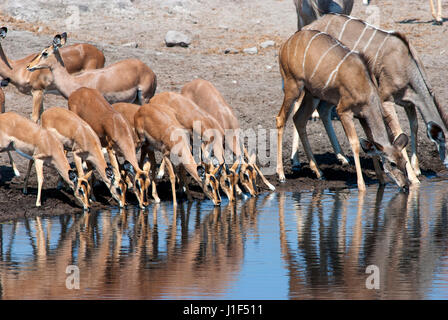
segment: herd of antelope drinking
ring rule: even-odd
[[[44,164],[53,164],[62,179],[74,192],[75,197],[87,210],[94,199],[91,187],[95,170],[121,208],[125,205],[127,189],[132,190],[141,209],[149,204],[149,187],[154,201],[159,202],[156,186],[167,168],[171,185],[173,200],[176,204],[176,180],[180,183],[190,199],[187,173],[199,184],[205,194],[216,205],[221,204],[220,189],[232,201],[244,192],[254,196],[258,193],[257,176],[272,190],[276,190],[263,175],[256,163],[256,155],[247,151],[239,137],[239,123],[232,109],[213,85],[206,80],[198,79],[184,85],[180,93],[166,92],[156,94],[156,76],[146,64],[137,59],[126,59],[104,67],[105,59],[102,52],[90,44],[66,45],[67,33],[55,35],[52,44],[41,52],[18,60],[8,60],[0,44],[0,74],[3,86],[12,83],[22,92],[33,96],[32,121],[14,112],[5,112],[3,93],[0,88],[0,152],[7,152],[15,174],[20,175],[9,152],[14,150],[30,160],[24,184],[25,193],[32,164],[36,168],[38,187],[36,206],[40,206]],[[300,138],[312,169],[318,178],[323,177],[312,154],[306,131],[306,122],[317,108],[339,161],[345,165],[349,163],[341,149],[332,126],[330,110],[334,105],[352,149],[356,168],[358,190],[365,190],[359,157],[360,147],[373,157],[375,170],[380,183],[385,183],[383,172],[402,189],[419,182],[420,171],[417,156],[417,106],[426,125],[428,138],[436,144],[441,160],[447,165],[445,141],[448,118],[438,103],[416,52],[402,34],[382,30],[347,14],[351,12],[354,0],[328,1],[341,4],[338,10],[331,6],[319,8],[325,1],[295,0],[299,30],[282,45],[279,52],[280,72],[283,80],[284,100],[276,120],[278,132],[277,173],[281,183],[285,180],[282,159],[282,138],[286,121],[292,111],[295,128],[292,158],[294,170],[300,166],[297,149]],[[43,111],[43,94],[48,89],[56,89],[68,102],[68,108],[53,107]],[[403,106],[409,119],[411,131],[411,160],[407,154],[408,137],[402,132],[393,104]],[[201,137],[202,162],[197,163],[192,153],[191,136],[195,134]],[[358,139],[353,119],[358,118],[368,139]],[[233,153],[233,161],[229,165],[224,157],[225,147]],[[66,156],[68,151],[72,152],[76,170],[72,169]],[[162,153],[162,163],[157,167],[155,151]],[[0,40],[7,35],[7,27],[0,28]],[[182,160],[177,164],[172,162],[173,153]],[[125,159],[121,164],[117,157]]]

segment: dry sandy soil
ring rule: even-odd
[[[282,103],[281,79],[278,69],[278,51],[280,44],[296,30],[296,17],[292,0],[158,0],[152,1],[134,0],[109,1],[65,0],[11,0],[0,3],[0,24],[9,27],[8,37],[1,42],[8,57],[17,59],[39,51],[49,44],[54,34],[68,30],[69,43],[84,42],[92,43],[105,52],[106,65],[122,59],[133,57],[139,58],[152,68],[159,78],[157,92],[170,91],[179,91],[185,83],[197,77],[206,79],[214,83],[235,110],[243,128],[275,129],[275,117]],[[352,15],[365,19],[377,17],[381,28],[404,32],[419,52],[436,93],[443,106],[448,96],[448,90],[444,83],[443,78],[448,70],[447,59],[448,23],[442,26],[433,26],[427,1],[413,0],[373,0],[369,10],[356,0]],[[34,172],[30,181],[30,195],[23,195],[20,189],[28,162],[14,154],[23,177],[14,177],[5,153],[0,155],[0,219],[37,214],[56,214],[81,211],[70,193],[56,190],[56,175],[53,169],[45,168],[43,206],[39,209],[34,208],[36,179]],[[292,138],[292,126],[290,120],[285,134],[283,155],[288,182],[279,186],[276,176],[268,176],[269,180],[281,190],[308,190],[314,188],[335,188],[352,186],[357,182],[354,167],[343,167],[338,165],[320,121],[309,123],[308,131],[315,154],[327,180],[318,181],[308,168],[305,154],[299,153],[304,167],[300,174],[292,174],[288,160]],[[422,129],[419,134],[419,156],[425,179],[436,174],[444,176],[446,172],[437,156],[436,148],[428,140]],[[14,86],[10,85],[4,89],[6,97],[6,109],[15,111],[25,116],[31,116],[32,97],[20,94]],[[190,34],[193,40],[189,48],[172,47],[168,49],[163,42],[167,30],[177,30]],[[339,121],[333,121],[343,149],[351,157],[350,148]],[[371,162],[368,158],[362,158],[367,183],[376,183]],[[57,95],[46,95],[44,106],[66,106],[66,100]],[[258,54],[223,54],[226,48],[240,49],[258,46]],[[403,110],[398,109],[398,113],[405,133],[409,129]],[[264,49],[260,48],[260,43],[266,40],[274,40],[277,45]],[[108,196],[101,203],[94,206],[106,205]],[[97,189],[95,193],[100,194],[105,190]],[[448,12],[448,6],[445,2],[444,12]],[[159,189],[165,190],[167,185],[161,185]],[[424,128],[424,123],[420,120],[420,128]]]

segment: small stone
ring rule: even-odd
[[[239,50],[234,48],[228,48],[224,50],[224,53],[227,54],[238,54],[239,52]]]
[[[258,52],[258,51],[257,47],[252,47],[250,48],[245,48],[243,51],[244,53],[249,54],[257,54]]]
[[[263,48],[267,48],[273,46],[275,46],[275,42],[271,40],[268,40],[263,42],[259,45]]]
[[[172,31],[168,31],[165,37],[165,42],[167,47],[179,46],[184,47],[188,47],[191,43],[191,38],[187,35],[181,32],[170,30]]]
[[[138,48],[138,43],[136,42],[128,42],[130,43],[126,43],[122,45],[123,47]]]

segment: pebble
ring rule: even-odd
[[[259,45],[263,48],[267,48],[273,46],[275,46],[275,42],[271,40],[268,40],[263,42]]]
[[[257,47],[250,47],[252,48],[247,48],[243,50],[244,53],[249,54],[257,54],[258,52],[258,51]]]
[[[239,52],[239,50],[234,48],[228,48],[224,50],[224,53],[227,54],[238,54]]]
[[[172,31],[168,31],[165,37],[165,42],[167,47],[179,46],[184,47],[188,47],[191,43],[191,38],[187,35],[181,32],[170,30]]]

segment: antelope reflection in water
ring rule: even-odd
[[[0,224],[0,269],[1,299],[92,298],[137,298],[154,299],[166,297],[175,298],[212,295],[217,296],[233,283],[239,272],[244,253],[244,237],[247,232],[256,232],[257,220],[257,198],[251,198],[240,207],[237,214],[234,204],[223,208],[218,207],[205,210],[197,203],[195,214],[192,203],[178,206],[179,211],[169,214],[165,205],[155,205],[150,212],[132,210],[116,212],[86,213],[82,215],[64,216],[59,217],[60,230],[55,229],[51,219],[45,220],[39,217],[7,225]],[[26,261],[16,261],[12,249],[15,244],[14,238],[21,228],[25,228],[32,250]],[[67,265],[77,265],[80,271],[80,290],[68,290],[65,285],[67,277],[66,270]]]
[[[326,195],[323,204],[323,193],[314,191],[310,201],[302,201],[300,194],[294,194],[295,202],[292,210],[290,202],[285,206],[286,194],[278,193],[280,241],[282,258],[288,271],[290,299],[424,299],[431,293],[433,280],[448,283],[448,275],[445,270],[439,274],[438,267],[446,259],[448,244],[447,229],[448,225],[447,214],[448,190],[442,187],[437,189],[435,197],[433,189],[411,189],[409,194],[397,193],[387,201],[383,201],[384,188],[378,188],[377,193],[359,193],[357,199],[352,197],[349,191],[341,191]],[[368,265],[377,265],[380,271],[380,290],[366,289],[366,280],[370,274],[365,274]],[[296,230],[288,229],[288,217],[296,220]],[[330,202],[332,207],[328,208]]]

